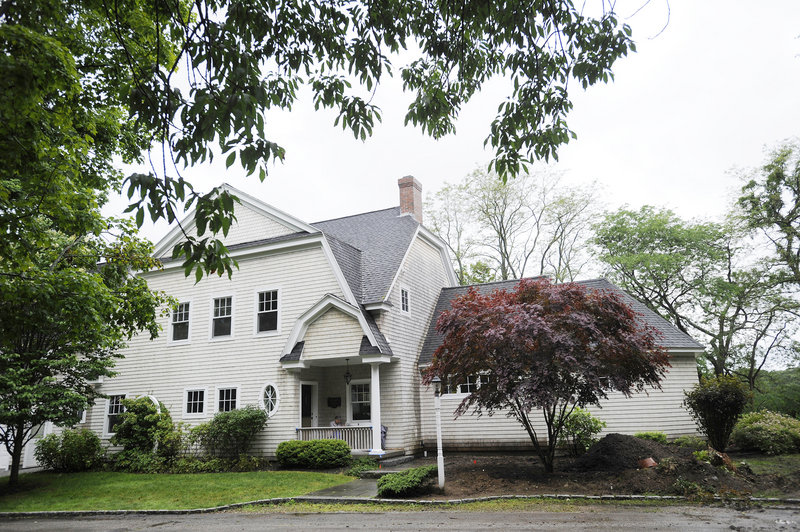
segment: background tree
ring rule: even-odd
[[[754,252],[747,241],[747,234],[731,223],[725,225],[707,222],[686,222],[668,210],[646,206],[638,211],[622,209],[609,214],[595,226],[598,257],[607,267],[607,275],[625,290],[686,333],[699,336],[710,346],[705,355],[716,376],[739,371],[753,388],[759,371],[768,359],[776,360],[782,353],[789,354],[793,346],[792,334],[797,325],[798,302],[775,282],[771,261],[753,259]]]
[[[772,152],[768,162],[744,186],[737,204],[742,208],[744,218],[749,227],[761,231],[773,245],[780,262],[786,269],[782,279],[800,285],[800,147],[796,142],[783,145]]]
[[[648,386],[658,386],[667,365],[667,354],[659,345],[656,331],[638,322],[635,314],[613,291],[589,290],[578,284],[568,283],[556,285],[546,280],[523,280],[513,292],[499,291],[484,295],[471,288],[464,296],[453,301],[451,309],[442,313],[436,326],[444,338],[424,376],[423,382],[428,384],[435,375],[464,383],[469,376],[488,374],[488,379],[462,401],[454,414],[461,416],[473,408],[478,415],[503,410],[523,424],[546,471],[552,472],[555,448],[567,417],[577,407],[596,404],[613,389],[627,396]],[[541,411],[547,428],[547,435],[537,434],[533,420]]]
[[[585,87],[610,78],[613,63],[634,49],[629,26],[621,24],[605,2],[597,2],[596,16],[571,1],[485,3],[382,0],[374,2],[308,2],[217,0],[190,2],[183,0],[119,0],[112,3],[96,0],[1,0],[0,11],[5,56],[39,65],[37,72],[49,75],[48,53],[58,55],[59,63],[76,65],[71,79],[80,97],[67,115],[73,118],[102,108],[117,114],[126,136],[129,157],[138,158],[140,147],[159,146],[150,159],[151,172],[128,177],[128,190],[139,224],[146,214],[173,223],[180,218],[181,203],[197,208],[198,236],[186,235],[188,244],[175,249],[189,267],[199,266],[204,272],[231,272],[231,263],[218,239],[203,234],[224,232],[232,220],[233,203],[230,197],[198,194],[180,171],[221,154],[229,166],[237,161],[249,173],[264,179],[268,162],[285,158],[278,132],[268,129],[270,109],[291,109],[302,87],[309,88],[315,107],[335,110],[335,123],[365,140],[381,117],[373,89],[381,80],[398,72],[411,96],[405,120],[437,139],[452,132],[460,109],[489,80],[498,75],[508,79],[508,91],[488,132],[487,142],[495,151],[493,167],[501,176],[514,175],[531,160],[555,157],[558,147],[575,137],[565,120],[572,107],[568,90],[570,82]],[[409,63],[396,68],[391,61],[408,50],[419,50]],[[23,98],[29,86],[15,81],[2,87]],[[11,51],[8,34],[24,35],[26,43]],[[100,132],[86,129],[87,136],[95,141]],[[38,102],[39,111],[50,109],[47,101]]]
[[[520,175],[512,180],[502,181],[496,173],[477,170],[457,185],[447,185],[437,192],[427,206],[427,219],[432,220],[432,229],[445,239],[454,257],[454,268],[462,285],[477,279],[505,280],[521,278],[527,275],[547,275],[558,281],[568,281],[576,279],[590,261],[585,247],[591,231],[591,221],[597,211],[596,201],[587,189],[560,185],[560,176],[548,168],[540,168],[536,173]],[[487,276],[487,266],[494,274]],[[474,269],[477,276],[469,273]]]

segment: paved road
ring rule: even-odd
[[[580,530],[775,530],[800,530],[800,510],[755,509],[744,512],[724,508],[684,507],[638,508],[603,506],[583,508],[580,512],[517,512],[491,513],[444,511],[365,513],[301,514],[269,514],[227,513],[180,515],[98,517],[71,519],[12,519],[0,520],[0,530],[41,531],[125,531],[146,530],[167,531],[186,530],[215,532],[286,529],[303,530],[327,530],[346,529],[390,531],[395,530],[489,530],[493,529]]]

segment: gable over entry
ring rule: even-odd
[[[316,368],[346,367],[346,364],[367,364],[370,368],[369,378],[348,385],[347,393],[358,399],[353,399],[348,395],[346,404],[349,420],[358,425],[357,403],[369,401],[369,417],[368,422],[371,427],[371,454],[383,454],[381,434],[380,365],[392,362],[391,350],[369,314],[329,293],[309,309],[298,319],[288,339],[280,362],[283,368],[296,374],[298,381],[302,384],[301,371]],[[336,383],[339,387],[344,383],[340,380],[342,373],[337,372]],[[321,431],[326,424],[318,422]]]

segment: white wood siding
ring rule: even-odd
[[[225,237],[220,232],[218,236],[226,246],[260,240],[295,233],[296,229],[289,227],[270,217],[258,212],[244,204],[235,204],[234,211],[237,220],[231,226],[228,233]],[[197,230],[193,220],[189,227],[184,228],[189,235],[197,236]],[[171,257],[172,247],[161,253],[160,258]],[[211,236],[208,230],[204,233],[203,238]]]
[[[147,335],[140,335],[131,340],[116,368],[119,376],[105,381],[99,388],[104,394],[153,395],[167,406],[175,421],[185,421],[191,425],[209,420],[216,409],[214,394],[218,386],[234,384],[239,387],[239,406],[259,404],[261,391],[268,381],[278,388],[280,405],[257,444],[259,449],[270,456],[279,442],[294,438],[299,415],[299,383],[296,376],[281,368],[279,361],[289,334],[297,318],[327,293],[345,297],[320,246],[253,258],[239,258],[239,270],[234,271],[233,278],[210,276],[195,285],[193,277],[186,278],[180,269],[150,273],[147,278],[151,288],[165,291],[179,300],[191,302],[189,343],[175,344],[170,342],[169,315],[160,319],[163,331],[160,337],[151,341]],[[258,290],[280,289],[280,331],[271,335],[255,335],[255,317]],[[210,339],[212,299],[220,296],[233,296],[233,335],[231,339]],[[188,388],[207,389],[205,415],[184,419],[184,391]],[[101,435],[105,418],[106,400],[101,399],[89,413],[86,424]]]
[[[589,407],[590,413],[608,423],[602,434],[615,433],[630,434],[646,431],[664,431],[671,438],[687,434],[697,434],[697,427],[683,406],[683,391],[691,389],[698,381],[694,356],[681,355],[671,358],[672,367],[662,382],[662,390],[652,389],[627,399],[617,392],[599,405],[603,408]],[[454,419],[453,413],[465,396],[460,394],[447,394],[442,396],[442,416],[443,446],[452,449],[493,449],[531,447],[530,438],[520,423],[513,418],[507,417],[505,412],[497,412],[492,416],[478,416],[470,413]],[[420,387],[423,424],[423,436],[426,447],[435,447],[436,436],[435,427],[433,387]],[[546,439],[547,432],[541,415],[535,415],[534,427],[542,440]]]
[[[409,453],[419,449],[421,440],[419,395],[420,377],[417,368],[417,362],[426,331],[442,287],[449,286],[446,269],[449,265],[444,265],[439,251],[421,237],[414,239],[388,299],[394,307],[378,321],[381,331],[388,337],[393,353],[400,359],[394,363],[380,367],[382,399],[382,423],[388,427],[387,448],[394,449],[403,448]],[[409,290],[409,312],[401,312],[400,285]]]
[[[328,311],[312,323],[301,340],[305,341],[302,358],[307,361],[312,362],[317,360],[343,357],[349,357],[354,360],[358,358],[359,349],[364,332],[356,319],[334,308]]]

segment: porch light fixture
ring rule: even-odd
[[[347,366],[346,371],[344,374],[344,378],[346,385],[350,384],[352,379],[352,375],[349,369],[349,358],[346,358],[346,362]]]

